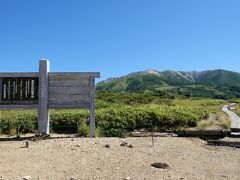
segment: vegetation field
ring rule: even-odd
[[[229,102],[228,101],[216,99],[190,98],[192,99],[171,99],[163,98],[157,94],[148,92],[150,93],[98,93],[96,100],[96,114],[97,136],[126,136],[130,132],[136,130],[150,130],[159,131],[174,130],[191,127],[204,129],[209,128],[229,128],[230,124],[225,114],[221,112],[221,107]],[[58,132],[79,133],[79,135],[86,136],[89,132],[88,124],[89,114],[88,110],[51,110],[51,132]],[[0,126],[0,133],[14,135],[22,133],[36,132],[37,128],[37,111],[1,111]]]
[[[240,116],[240,104],[238,104],[233,107],[236,107],[236,110],[234,110],[235,113]]]

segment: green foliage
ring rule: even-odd
[[[230,129],[231,127],[231,121],[227,119],[224,120],[224,122],[223,120],[221,124],[222,128],[226,129]]]
[[[204,98],[223,99],[229,99],[237,97],[240,97],[240,90],[239,88],[223,86],[207,85],[200,85],[194,84],[196,85],[187,85],[175,86],[171,86],[168,88],[164,87],[160,87],[154,90],[157,93],[163,97],[168,98],[168,97],[183,98],[187,98],[200,97]]]
[[[20,111],[15,111],[17,112],[13,112],[9,115],[1,116],[0,121],[0,133],[3,134],[14,134],[13,132],[14,130],[16,134],[32,132],[35,132],[37,125],[37,117],[36,112],[32,111],[26,111],[28,112]]]
[[[51,122],[50,120],[52,129],[55,132],[68,132],[75,131],[76,133],[76,128],[83,124],[86,124],[88,120],[89,116],[89,112],[85,110],[52,110],[50,114]]]
[[[236,104],[234,107],[237,109],[233,111],[236,113],[239,117],[240,115],[240,104]],[[235,101],[236,103],[236,100]]]
[[[87,137],[89,135],[90,131],[90,130],[89,126],[85,123],[81,124],[78,126],[78,135],[81,136]]]
[[[32,133],[36,132],[38,124],[37,123],[37,113],[34,111],[5,111],[2,115],[0,119],[0,134],[13,134],[9,131],[13,132],[15,128],[17,133],[27,133],[31,132]],[[79,124],[82,124],[87,122],[89,114],[88,111],[82,110],[53,110],[50,115],[51,123],[51,129],[56,132],[61,131],[72,131],[77,128]]]
[[[173,130],[181,128],[195,127],[199,121],[208,117],[210,112],[217,112],[221,111],[220,107],[228,102],[223,100],[198,98],[194,99],[176,99],[172,100],[168,99],[164,99],[156,93],[150,92],[144,93],[98,93],[96,102],[97,106],[96,113],[96,123],[98,136],[115,136],[124,137],[131,131],[143,129],[151,130],[153,129],[158,131]],[[51,128],[53,132],[63,132],[78,133],[85,136],[89,133],[89,111],[85,110],[51,110]],[[2,111],[2,115],[0,119],[0,133],[9,134],[35,132],[37,129],[37,115],[36,111]]]
[[[171,100],[165,98],[165,99],[159,96],[158,95],[158,94],[151,92],[147,92],[145,93],[97,93],[96,99],[97,99],[96,103],[96,107],[99,108],[106,108],[110,107],[115,104],[116,105],[122,104],[123,105],[133,105],[152,104],[168,104],[168,106],[171,102]]]
[[[186,107],[203,107],[208,108],[212,106],[221,106],[223,104],[227,103],[227,101],[216,99],[176,99],[172,101],[172,104],[177,105],[183,106]]]
[[[156,105],[145,105],[137,107],[128,106],[114,107],[106,109],[98,109],[96,117],[97,122],[97,126],[101,128],[102,132],[105,136],[120,136],[125,130],[132,131],[138,129],[151,129],[153,128],[157,130],[168,130],[166,129],[172,130],[180,128],[187,127],[192,126],[190,127],[196,126],[197,122],[204,118],[208,116],[208,112],[203,109],[199,108],[188,108],[176,106]]]
[[[227,100],[231,103],[240,103],[240,99],[238,98],[235,98]]]
[[[124,136],[128,131],[132,131],[136,129],[151,129],[153,128],[157,130],[175,129],[184,127],[195,126],[197,122],[209,114],[203,109],[199,108],[190,108],[177,106],[157,105],[150,105],[132,106],[122,105],[120,106],[115,106],[108,108],[101,108],[96,111],[96,121],[97,127],[101,130],[100,134],[106,136]],[[87,135],[89,132],[88,125],[87,127],[89,112],[83,110],[79,111],[66,110],[62,111],[51,111],[51,126],[54,131],[65,130],[69,127],[78,127],[78,131],[79,135]],[[9,134],[11,129],[17,128],[19,132],[32,132],[36,131],[37,127],[37,119],[36,114],[28,113],[21,113],[9,118],[1,118],[1,133]]]

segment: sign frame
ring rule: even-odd
[[[95,137],[95,93],[96,89],[95,82],[95,78],[100,78],[100,72],[50,72],[50,62],[44,58],[39,61],[39,72],[34,72],[18,73],[14,72],[10,73],[0,73],[0,110],[19,110],[34,109],[38,109],[38,131],[40,135],[49,134],[50,118],[50,113],[49,109],[68,109],[66,108],[75,109],[84,108],[90,110],[90,137]],[[38,78],[38,100],[31,101],[33,100],[22,101],[10,103],[5,103],[2,100],[2,78]],[[62,91],[57,91],[59,94],[55,97],[57,101],[54,103],[50,101],[53,97],[52,92],[51,85],[52,79],[59,84],[62,83],[63,87],[59,88]],[[73,101],[74,97],[77,97],[78,101]],[[64,85],[70,89],[64,90],[64,86]],[[68,100],[67,98],[71,99],[66,102],[63,100]],[[58,80],[54,79],[54,77],[58,77]],[[78,86],[74,85],[77,84]]]

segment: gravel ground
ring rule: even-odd
[[[0,136],[0,179],[31,179],[56,180],[99,179],[105,180],[108,179],[116,180],[133,179],[191,179],[240,179],[240,149],[225,147],[219,147],[207,146],[205,142],[201,140],[193,138],[184,138],[164,137],[154,138],[156,146],[152,147],[152,142],[150,137],[142,138],[97,138],[93,139],[89,138],[55,138],[47,140],[29,142],[29,148],[24,148],[26,141],[3,141],[6,137]],[[156,169],[150,165],[157,162],[167,163],[171,168],[166,169]],[[133,146],[133,148],[126,147],[119,145],[124,141]],[[108,144],[110,148],[104,147]]]

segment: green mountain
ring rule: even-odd
[[[161,94],[173,95],[174,96],[178,95],[191,96],[199,96],[221,98],[229,98],[240,97],[240,73],[230,71],[222,70],[212,70],[200,72],[192,71],[193,72],[173,71],[159,71],[151,69],[150,70],[133,73],[128,75],[117,78],[112,78],[101,82],[97,84],[97,92],[139,92],[152,91],[157,92]]]
[[[222,70],[215,70],[211,71],[207,71],[201,72],[199,77],[196,80],[196,82],[204,84],[218,85],[223,86],[235,86],[240,87],[240,73],[230,71]]]

